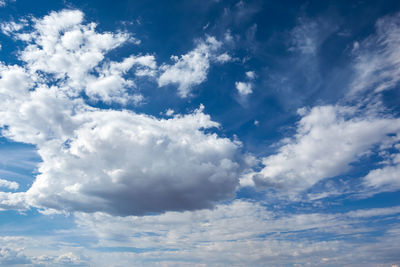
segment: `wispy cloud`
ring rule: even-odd
[[[375,34],[370,36],[361,42],[357,42],[354,48],[355,63],[354,66],[355,76],[351,88],[350,94],[353,95],[362,92],[368,91],[379,92],[393,88],[397,85],[400,79],[400,58],[399,54],[400,40],[400,15],[398,12],[397,14],[384,17],[378,20],[375,26],[376,30]]]

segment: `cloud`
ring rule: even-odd
[[[245,74],[248,81],[249,82],[235,82],[235,86],[240,96],[244,97],[252,93],[253,83],[253,82],[256,77],[256,75],[254,71],[247,71]]]
[[[318,46],[319,29],[318,24],[314,21],[310,21],[303,18],[299,18],[298,24],[291,32],[291,45],[288,51],[298,51],[304,54],[315,54],[317,50]]]
[[[376,33],[370,36],[361,42],[357,42],[354,51],[355,60],[354,69],[354,80],[351,85],[351,89],[350,94],[353,95],[359,92],[371,91],[378,92],[390,89],[396,86],[400,79],[400,55],[399,51],[400,41],[400,13],[393,15],[384,17],[378,20],[375,25]]]
[[[13,190],[17,190],[19,188],[19,184],[15,182],[9,181],[2,179],[0,179],[0,187],[1,187]]]
[[[75,266],[89,266],[88,258],[80,254],[78,250],[82,250],[82,247],[74,247],[75,244],[60,241],[53,237],[36,235],[35,237],[23,236],[19,236],[1,235],[0,240],[0,264],[7,266]]]
[[[235,86],[238,91],[239,94],[243,96],[248,95],[252,93],[252,85],[251,83],[241,82],[235,82]]]
[[[21,250],[12,250],[8,248],[1,248],[0,251],[0,262],[1,264],[9,266],[14,265],[19,265],[30,264],[31,262],[23,253]]]
[[[370,171],[364,178],[364,182],[366,186],[375,188],[377,192],[375,193],[384,192],[391,192],[396,191],[400,189],[400,163],[392,166],[388,166]]]
[[[99,72],[99,77],[91,76],[87,77],[87,83],[85,91],[88,96],[93,100],[100,100],[106,103],[118,102],[126,105],[130,102],[137,104],[143,100],[143,96],[139,94],[130,95],[127,89],[135,87],[135,83],[131,80],[122,77],[134,66],[136,66],[135,76],[154,76],[155,74],[156,64],[154,56],[150,55],[146,55],[144,56],[132,56],[123,60],[122,62],[113,62],[103,65],[103,68]]]
[[[205,134],[201,129],[219,126],[199,109],[195,113],[183,116],[178,115],[168,120],[158,119],[148,116],[126,111],[95,111],[78,115],[83,121],[68,140],[68,146],[63,148],[60,142],[58,146],[46,144],[38,150],[43,160],[39,170],[40,174],[26,194],[32,205],[47,208],[88,211],[103,211],[115,214],[145,214],[151,212],[163,212],[169,210],[187,210],[212,207],[217,201],[232,198],[237,184],[239,166],[235,161],[235,155],[238,145],[226,138],[220,138],[215,134]]]
[[[246,77],[250,80],[254,80],[256,77],[256,75],[254,71],[247,71],[246,73]]]
[[[360,115],[357,109],[344,106],[328,106],[316,106],[309,111],[302,109],[298,111],[302,116],[297,126],[297,130],[294,137],[282,140],[278,152],[262,159],[263,169],[252,174],[253,181],[257,186],[281,189],[289,194],[303,191],[311,187],[321,180],[343,174],[350,168],[350,163],[354,162],[371,149],[373,145],[380,144],[389,138],[388,134],[400,132],[400,123],[399,119],[377,115]],[[244,185],[252,184],[248,175],[240,181]]]
[[[85,92],[92,101],[103,101],[107,103],[116,102],[125,104],[129,102],[138,103],[142,97],[138,94],[134,95],[128,94],[127,90],[135,87],[134,82],[123,77],[129,69],[135,66],[137,74],[141,76],[148,75],[154,75],[155,63],[154,56],[149,55],[141,56],[132,56],[119,63],[115,62],[105,62],[97,74],[95,68],[102,62],[109,51],[128,42],[138,43],[140,42],[126,33],[100,33],[96,32],[96,23],[83,24],[84,14],[78,10],[64,10],[59,12],[52,12],[48,15],[40,19],[33,19],[33,30],[22,33],[18,32],[22,26],[13,22],[3,24],[1,29],[9,34],[13,33],[15,37],[27,43],[26,47],[18,56],[28,65],[29,73],[43,72],[63,84],[64,90],[68,90],[70,95],[78,95],[81,91]]]
[[[170,212],[160,215],[140,217],[133,216],[125,217],[116,217],[101,213],[88,214],[78,213],[74,216],[79,230],[74,234],[85,233],[95,237],[97,241],[93,248],[116,247],[120,249],[120,263],[132,261],[137,265],[156,264],[172,265],[203,264],[209,266],[232,265],[261,266],[267,261],[272,265],[318,263],[322,266],[353,265],[367,260],[370,264],[396,262],[399,256],[391,257],[396,250],[396,242],[400,236],[393,233],[397,225],[386,226],[383,230],[375,223],[371,228],[364,225],[374,217],[375,222],[398,216],[400,207],[394,207],[356,210],[345,213],[305,213],[297,212],[288,214],[279,210],[271,210],[259,203],[243,200],[235,200],[230,203],[220,204],[212,210],[186,211],[182,213]],[[111,258],[105,256],[101,265],[106,265]],[[128,256],[124,251],[142,251]],[[367,239],[378,234],[379,238]],[[360,235],[364,237],[363,241],[358,240]],[[319,236],[324,236],[324,241],[320,240]],[[375,248],[377,253],[370,254]]]
[[[161,87],[170,84],[178,84],[178,93],[180,97],[184,98],[189,96],[194,86],[198,85],[205,81],[210,67],[210,61],[215,61],[221,63],[226,62],[230,60],[230,56],[225,53],[218,55],[218,51],[221,47],[222,43],[218,41],[213,37],[208,37],[203,41],[199,42],[195,49],[186,54],[179,57],[176,56],[170,57],[176,62],[172,65],[167,65],[165,64],[160,67],[162,73],[158,79],[158,85]]]
[[[17,23],[13,21],[9,22],[2,23],[0,24],[0,28],[3,34],[9,36],[14,33],[20,31],[25,25],[26,27],[26,23],[23,22],[25,21],[21,21],[20,23]]]
[[[0,210],[26,210],[28,209],[28,205],[26,202],[25,194],[23,193],[17,193],[1,192],[0,190]]]
[[[291,30],[290,35],[290,46],[288,49],[289,51],[298,52],[303,55],[314,56],[317,52],[323,42],[334,32],[338,30],[337,24],[328,19],[324,18],[318,18],[314,20],[304,17],[299,17],[297,20],[297,25]]]
[[[231,56],[229,54],[225,53],[224,53],[220,55],[215,58],[215,61],[220,63],[224,63],[229,62],[233,60]]]
[[[121,33],[96,33],[94,23],[84,25],[82,12],[75,10],[65,10],[58,12],[53,12],[41,19],[33,19],[33,31],[27,33],[27,47],[21,51],[20,58],[26,63],[21,66],[0,64],[0,94],[2,101],[0,108],[0,123],[2,135],[14,141],[35,145],[42,160],[38,170],[39,174],[27,192],[15,193],[1,193],[0,200],[2,209],[12,208],[21,209],[30,205],[41,209],[45,212],[56,211],[81,211],[90,212],[101,211],[121,215],[140,215],[171,210],[189,210],[213,207],[219,201],[233,198],[241,168],[239,149],[240,143],[205,131],[220,125],[203,112],[204,106],[186,115],[177,114],[167,120],[126,110],[99,109],[88,105],[80,95],[83,90],[92,101],[100,100],[106,103],[117,102],[124,104],[127,99],[141,98],[136,92],[126,89],[134,86],[134,82],[123,76],[132,68],[140,75],[152,75],[157,66],[153,55],[132,55],[119,62],[105,60],[105,53],[127,41],[131,37]],[[208,53],[217,49],[221,43],[210,37],[193,51],[209,57]],[[187,60],[184,55],[179,62]]]

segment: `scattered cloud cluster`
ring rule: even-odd
[[[345,265],[364,263],[374,265],[373,261],[367,262],[364,257],[371,251],[376,250],[376,262],[392,263],[397,261],[395,242],[400,236],[392,234],[397,224],[385,229],[364,226],[365,221],[373,219],[394,218],[400,213],[399,207],[363,210],[357,210],[346,213],[300,213],[288,214],[270,210],[261,204],[242,200],[236,200],[228,204],[220,204],[214,209],[180,213],[172,212],[150,217],[115,217],[100,213],[91,214],[83,213],[75,214],[79,232],[89,233],[97,237],[95,247],[117,246],[121,249],[119,256],[125,255],[122,261],[133,261],[138,264],[147,264],[142,261],[150,261],[149,265],[160,264],[174,265],[203,264],[209,266],[232,265],[242,265],[261,266],[267,262],[273,265],[279,265],[283,262],[290,264],[306,264],[310,262],[317,263],[322,266]],[[382,231],[385,237],[392,236],[391,240],[373,238],[375,231]],[[325,241],[306,238],[311,235],[325,235]],[[370,238],[367,242],[357,239],[360,234]],[[134,249],[142,252],[129,254]]]
[[[240,146],[239,142],[220,137],[213,133],[204,133],[205,129],[219,127],[218,123],[212,121],[209,115],[204,114],[202,106],[191,114],[183,115],[178,114],[169,119],[160,119],[126,110],[101,109],[90,106],[78,95],[83,91],[90,99],[108,102],[122,102],[138,95],[125,89],[135,84],[122,76],[133,66],[138,66],[135,73],[139,76],[151,75],[156,66],[154,56],[130,56],[121,62],[103,61],[106,53],[130,39],[127,34],[97,33],[94,24],[82,25],[83,13],[75,10],[66,10],[53,13],[40,19],[34,19],[33,32],[15,34],[27,42],[27,47],[21,51],[20,58],[26,63],[23,67],[15,65],[0,65],[0,94],[4,104],[0,107],[2,134],[12,140],[35,145],[42,160],[39,166],[39,173],[29,191],[20,193],[1,193],[2,208],[8,208],[20,205],[24,208],[27,204],[47,210],[82,211],[102,211],[120,215],[141,214],[171,210],[188,210],[212,207],[216,202],[232,198],[238,183],[239,164],[237,151]],[[220,45],[215,39],[210,38],[195,51],[206,54]]]
[[[235,82],[235,86],[240,96],[246,96],[252,93],[253,83],[253,81],[256,77],[256,75],[254,71],[247,71],[246,74],[247,82]]]

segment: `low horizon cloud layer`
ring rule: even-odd
[[[280,74],[270,66],[260,66],[262,57],[274,62],[263,48],[275,44],[272,39],[261,41],[257,23],[247,23],[262,8],[260,4],[240,1],[224,9],[221,16],[200,27],[204,33],[196,33],[189,50],[178,49],[177,55],[166,56],[143,48],[149,40],[148,33],[137,33],[125,29],[105,30],[100,21],[96,23],[80,9],[71,7],[0,21],[2,53],[6,44],[14,42],[14,61],[3,57],[0,62],[0,136],[0,212],[13,215],[0,235],[0,265],[11,266],[156,266],[299,266],[397,266],[400,262],[398,244],[400,240],[400,204],[397,200],[400,187],[400,123],[398,95],[400,48],[400,13],[386,14],[377,18],[372,31],[366,36],[350,39],[350,31],[321,18],[297,17],[295,26],[274,37],[284,39],[284,51],[276,64],[285,69]],[[323,49],[332,49],[325,43],[334,38],[347,40],[341,56],[346,55],[346,67],[334,69],[328,77],[324,86]],[[14,230],[11,224],[14,216],[24,216],[29,227],[17,223]],[[152,24],[140,17],[135,23],[120,23],[140,28]],[[48,230],[33,230],[42,221],[50,225]],[[262,108],[272,111],[281,104],[282,110],[270,116]],[[18,4],[11,1],[0,1],[1,8]],[[336,81],[341,89],[332,90]],[[225,5],[217,1],[208,5]]]

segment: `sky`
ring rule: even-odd
[[[336,1],[198,0],[156,1],[0,0],[0,266],[400,266],[400,1]]]

